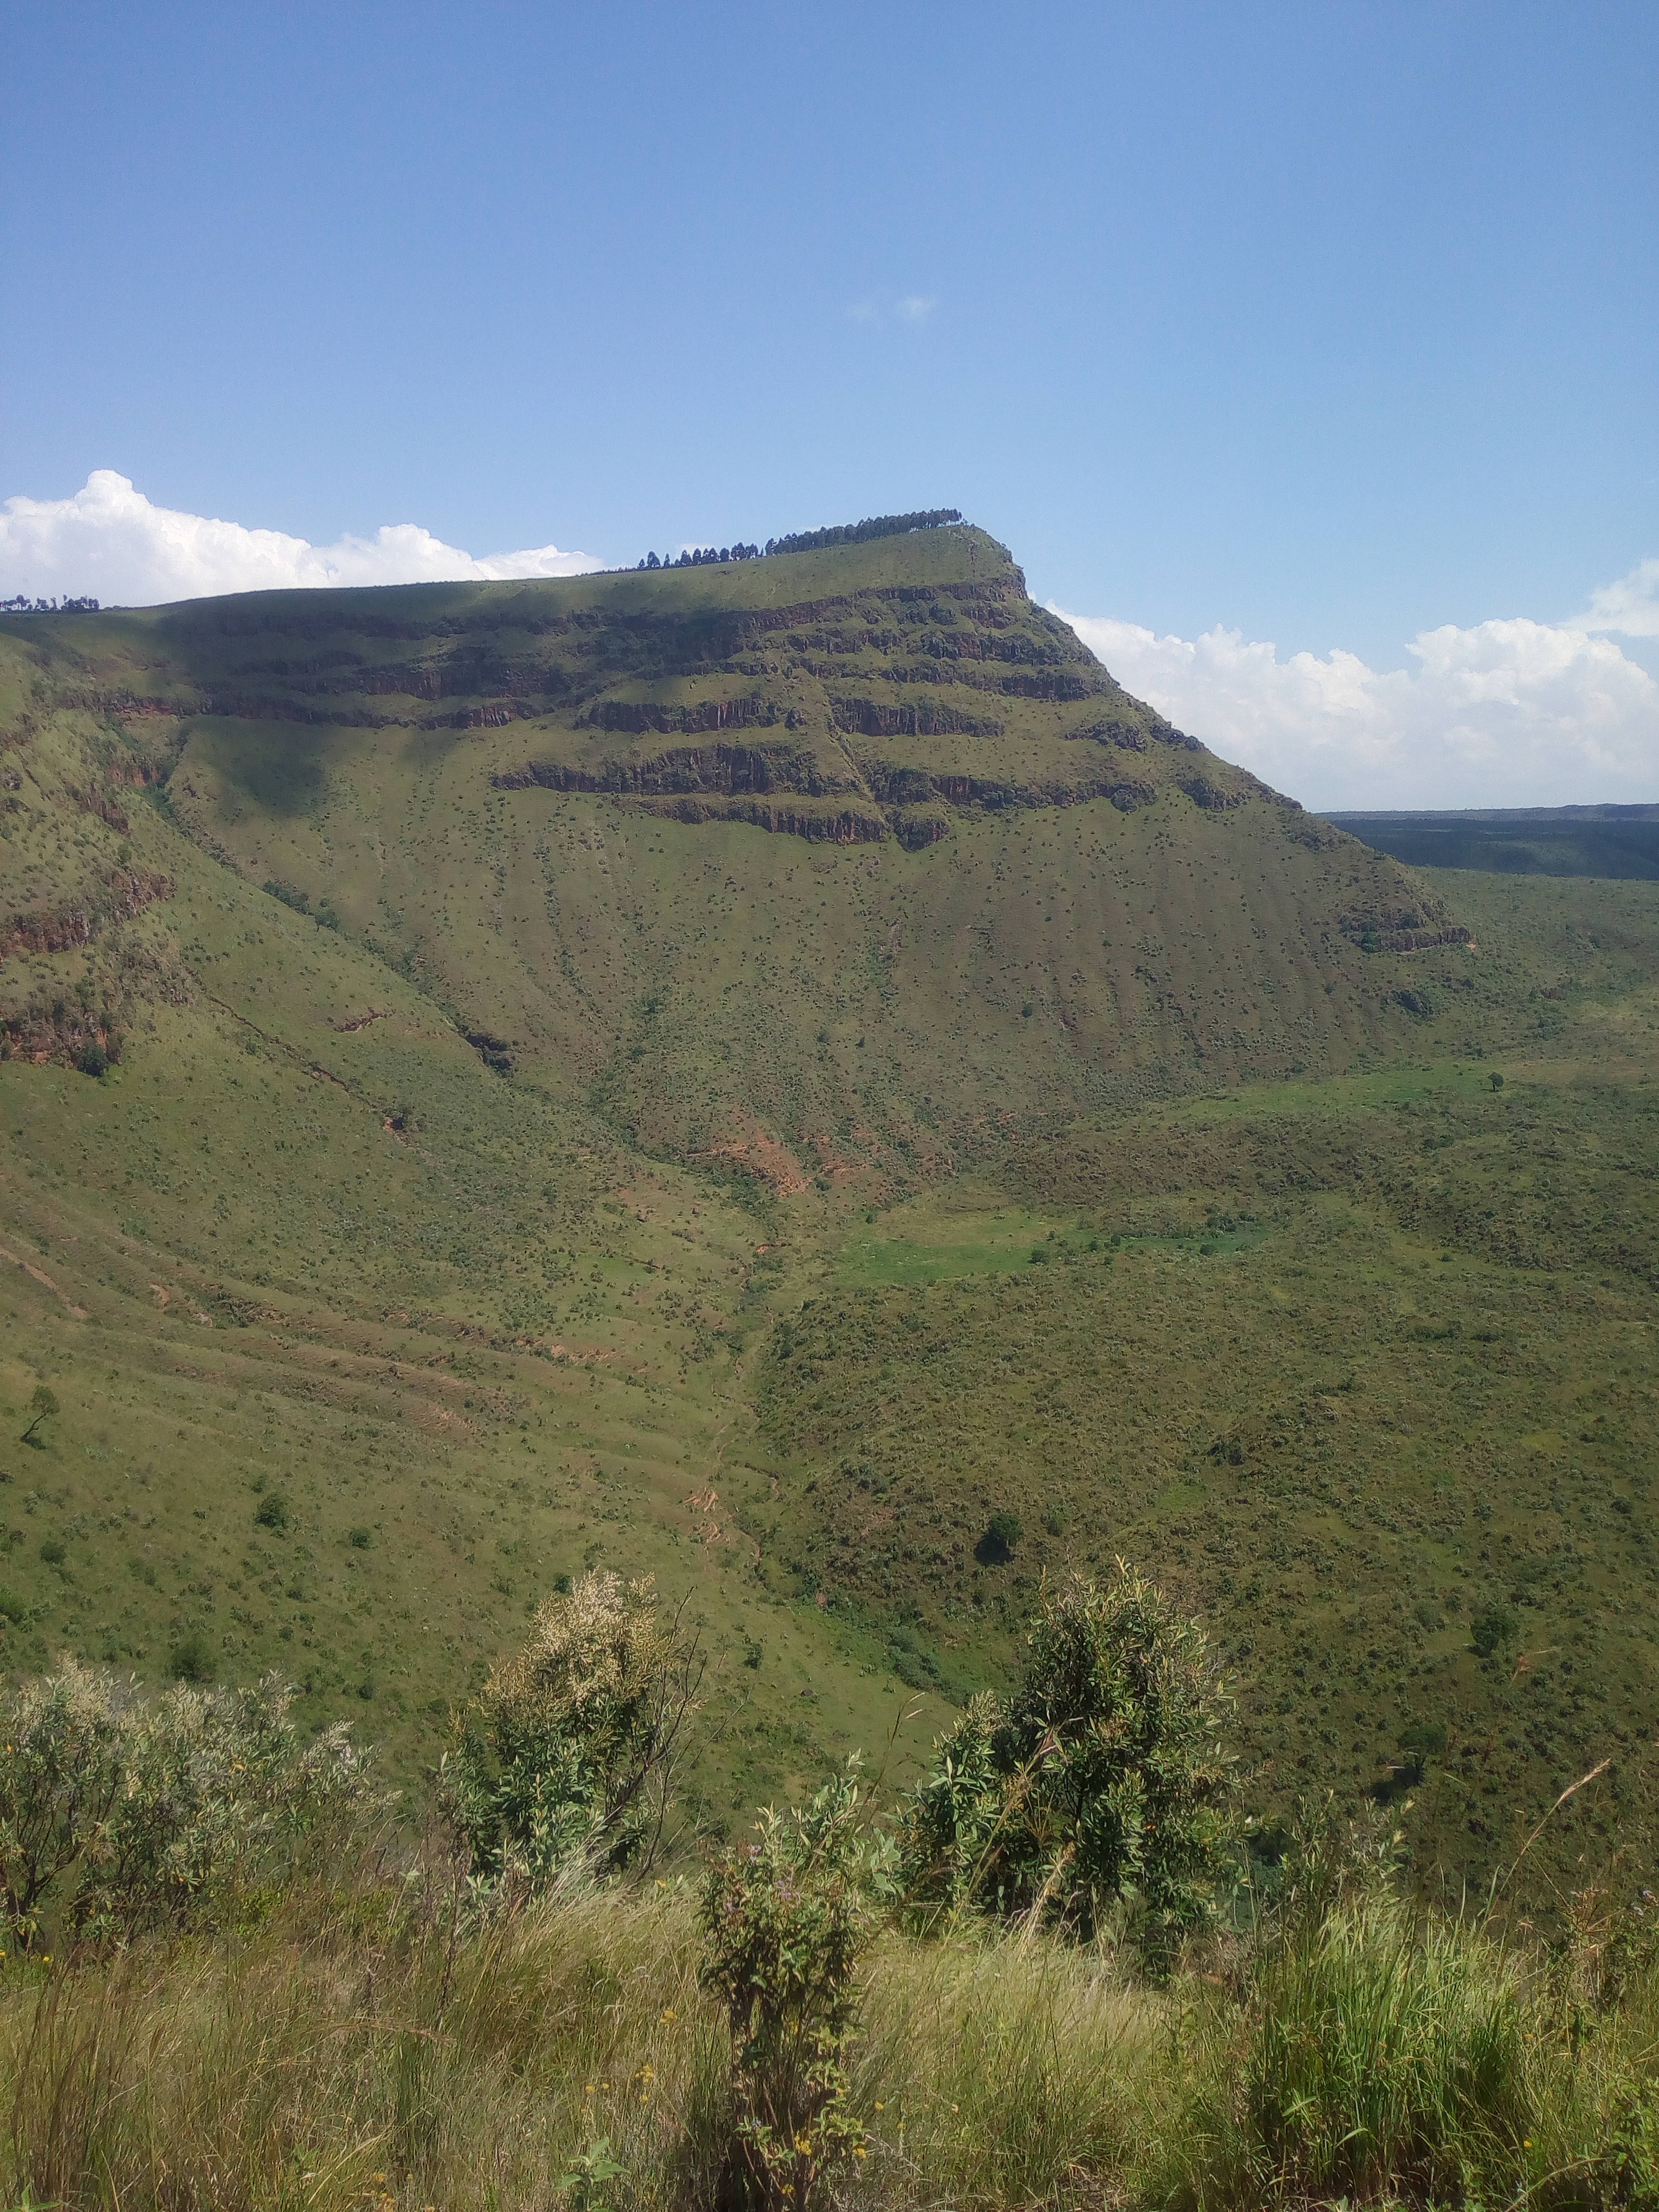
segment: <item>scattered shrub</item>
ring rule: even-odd
[[[358,1525],[351,1528],[349,1533],[349,1542],[353,1548],[362,1550],[369,1548],[373,1542],[372,1532],[367,1526]]]
[[[894,1894],[891,1844],[865,1839],[855,1761],[800,1810],[764,1812],[757,1826],[757,1841],[726,1850],[713,1865],[703,1893],[701,1919],[708,1948],[701,1979],[726,2005],[732,2043],[733,2138],[721,2197],[778,2212],[809,2212],[830,2170],[849,2156],[864,2154],[864,2133],[851,2105],[846,2059],[857,2015],[854,1972],[861,1947],[884,1902]]]
[[[80,1072],[89,1078],[100,1079],[106,1073],[109,1064],[109,1057],[103,1045],[94,1040],[87,1042],[80,1053],[77,1063]]]
[[[1402,1749],[1418,1758],[1441,1755],[1445,1752],[1448,1741],[1448,1729],[1443,1722],[1418,1722],[1411,1723],[1401,1733],[1401,1744]]]
[[[938,1768],[909,1797],[902,1826],[907,1893],[921,1908],[970,1905],[991,1913],[1054,1922],[1085,1938],[1121,1912],[1149,1964],[1162,1971],[1182,1937],[1207,1920],[1228,1836],[1224,1808],[1230,1770],[1218,1736],[1225,1702],[1203,1632],[1144,1579],[1122,1570],[1106,1588],[1080,1578],[1059,1595],[1044,1589],[1019,1687],[1006,1706],[990,1692],[974,1698],[958,1723],[937,1742]]]
[[[55,1674],[23,1684],[7,1700],[3,1723],[11,1753],[0,1768],[0,1903],[13,1942],[29,1947],[49,1911],[79,1935],[107,1939],[212,1916],[251,1882],[278,1877],[291,1866],[299,1841],[340,1819],[356,1820],[374,1807],[362,1763],[342,1724],[304,1745],[290,1717],[291,1694],[272,1676],[251,1691],[199,1690],[181,1683],[164,1697],[149,1700],[112,1678],[66,1660]]]
[[[285,1498],[280,1492],[270,1491],[263,1495],[256,1509],[254,1517],[256,1524],[276,1532],[285,1532],[289,1524],[289,1510]]]
[[[615,1574],[598,1571],[541,1605],[530,1638],[520,1651],[491,1674],[442,1770],[450,1814],[471,1850],[476,1875],[482,1887],[539,1889],[563,1870],[578,1865],[600,1874],[650,1860],[660,1838],[684,1723],[695,1708],[702,1668],[696,1638],[684,1632],[680,1612],[664,1619],[652,1577],[624,1586]]]

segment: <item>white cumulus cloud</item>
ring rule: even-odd
[[[384,525],[369,538],[348,535],[321,547],[298,537],[155,506],[118,472],[98,469],[75,495],[57,501],[13,497],[0,504],[0,597],[94,596],[106,605],[146,605],[216,594],[267,589],[562,576],[590,572],[606,565],[594,556],[549,546],[477,557],[446,544],[416,524]]]
[[[1122,684],[1210,745],[1314,808],[1332,809],[1538,805],[1659,800],[1659,684],[1602,631],[1618,627],[1639,635],[1613,602],[1629,580],[1595,597],[1607,618],[1557,626],[1518,617],[1421,632],[1408,647],[1409,666],[1381,672],[1347,651],[1279,656],[1275,646],[1218,627],[1191,641],[1111,618],[1065,616]]]
[[[1659,637],[1659,557],[1644,560],[1623,578],[1593,592],[1589,611],[1582,620],[1583,628],[1594,631],[1612,631],[1634,636]]]

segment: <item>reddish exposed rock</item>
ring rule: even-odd
[[[111,870],[94,896],[82,905],[51,913],[15,915],[0,930],[0,961],[19,951],[37,954],[55,953],[88,944],[110,921],[131,918],[155,900],[172,897],[174,888],[172,879],[146,868]]]

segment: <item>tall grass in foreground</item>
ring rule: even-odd
[[[1036,1936],[883,1937],[863,1962],[851,2096],[868,2134],[866,2154],[839,2169],[833,2191],[850,2206],[1138,2204],[1226,2209],[1324,2202],[1658,2206],[1659,1993],[1648,1967],[1613,1990],[1589,1953],[1512,1948],[1479,1928],[1416,1919],[1387,1893],[1340,1902],[1317,1921],[1152,1990],[1133,1984],[1109,1954]],[[729,2138],[729,2039],[722,2010],[701,1990],[694,1902],[678,1887],[573,1896],[534,1906],[459,1941],[441,1913],[424,1923],[372,1886],[356,1895],[298,1898],[251,1936],[152,1943],[9,1987],[0,1998],[0,2189],[66,2207],[308,2212],[552,2207],[580,2155],[604,2137],[621,2172],[602,2193],[614,2212],[696,2212],[714,2203]]]
[[[1385,1887],[1337,1900],[1322,1917],[1263,1943],[1234,1998],[1196,2007],[1175,2123],[1142,2179],[1149,2193],[1169,2204],[1197,2208],[1328,2203],[1659,2206],[1659,1984],[1650,1957],[1633,1980],[1607,1976],[1606,1925],[1547,1948],[1508,1944],[1493,1927],[1419,1915]]]

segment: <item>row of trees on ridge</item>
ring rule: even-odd
[[[684,550],[677,556],[649,553],[636,564],[640,570],[691,567],[752,559],[778,554],[814,550],[958,523],[962,519],[959,510],[951,508],[869,518],[857,524],[831,526],[768,539],[763,547],[739,543],[728,547]]]

